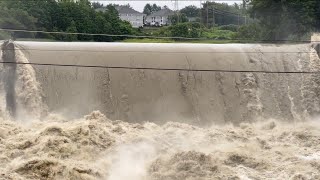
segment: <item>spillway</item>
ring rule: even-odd
[[[0,72],[0,179],[46,179],[53,180],[68,179],[91,180],[170,180],[253,179],[320,179],[320,124],[317,118],[320,111],[319,99],[320,85],[318,74],[320,67],[318,44],[277,45],[265,44],[230,44],[226,45],[192,44],[156,44],[29,42],[7,42],[2,45]]]
[[[46,42],[15,42],[16,48],[21,50],[31,63],[69,65],[77,65],[78,67],[71,66],[67,67],[47,65],[48,66],[33,65],[37,78],[42,86],[45,104],[47,104],[51,112],[62,112],[67,115],[74,116],[81,116],[95,110],[99,110],[112,119],[120,119],[129,122],[138,122],[149,121],[162,124],[168,121],[175,121],[200,125],[231,123],[250,122],[259,119],[267,119],[271,118],[292,121],[315,115],[319,112],[319,79],[316,74],[292,73],[285,74],[280,72],[302,72],[319,71],[320,63],[316,49],[311,44],[285,45],[253,44],[223,44],[219,45],[203,44],[160,44],[94,43]],[[129,67],[123,68],[83,67],[80,66]],[[234,72],[232,71],[262,71],[260,72]]]

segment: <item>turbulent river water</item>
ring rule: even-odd
[[[191,179],[195,180],[206,179],[320,179],[320,122],[314,121],[291,124],[287,124],[271,120],[267,122],[248,124],[244,123],[237,127],[230,125],[201,128],[185,124],[169,122],[161,126],[152,123],[132,124],[121,121],[111,121],[99,112],[93,112],[81,119],[70,120],[56,115],[50,115],[41,121],[34,121],[26,125],[6,119],[0,119],[0,179],[92,179],[123,180],[127,179],[140,180],[172,180]]]
[[[29,65],[17,65],[16,89],[17,113],[16,118],[11,118],[6,109],[4,85],[2,80],[0,86],[0,179],[93,179],[116,180],[195,180],[228,179],[232,180],[243,179],[290,179],[294,180],[315,179],[320,179],[320,121],[316,118],[290,122],[284,122],[273,119],[266,119],[250,123],[215,125],[201,127],[175,122],[168,122],[162,125],[146,122],[137,124],[116,120],[111,120],[99,111],[94,111],[81,118],[67,118],[60,114],[50,113],[43,100],[41,87],[37,80],[33,67]],[[20,62],[29,62],[21,52],[16,50],[16,59]],[[0,73],[5,73],[3,67]]]

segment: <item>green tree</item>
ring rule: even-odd
[[[14,10],[23,12],[27,12],[27,13],[26,17],[30,16],[35,19],[36,19],[34,23],[29,23],[29,21],[24,21],[28,24],[32,25],[34,29],[52,31],[54,27],[56,21],[55,21],[59,14],[58,5],[56,1],[54,0],[38,0],[26,1],[20,0],[16,0],[14,1],[1,1],[0,7],[6,8],[10,10]],[[49,35],[38,33],[34,35],[36,36],[34,37],[48,37]],[[14,19],[18,19],[13,16],[15,16],[13,12],[11,15]],[[31,29],[31,26],[26,28]],[[25,35],[27,38],[26,34]]]
[[[1,6],[0,7],[0,26],[1,28],[10,29],[15,29],[30,30],[34,30],[35,28],[36,19],[28,14],[29,13],[23,10],[13,9],[8,9],[7,7]],[[16,32],[10,33],[6,32],[8,33],[3,32],[2,35],[2,39],[5,38],[9,38],[10,36],[14,36],[11,38],[28,37],[34,37],[34,33]]]
[[[161,10],[161,6],[159,6],[155,4],[153,4],[151,9],[152,11],[150,12],[155,12]]]
[[[120,19],[116,10],[113,5],[108,5],[105,12],[96,12],[89,0],[80,0],[76,2],[69,0],[37,0],[27,1],[23,0],[7,1],[0,1],[0,27],[4,28],[21,29],[34,30],[34,29],[47,31],[68,32],[72,32],[87,33],[91,34],[95,33],[104,34],[120,34],[118,35],[126,34],[130,35],[136,33],[136,32],[128,22],[125,22]],[[38,38],[53,38],[59,40],[64,40],[73,41],[77,40],[82,41],[112,41],[124,39],[126,37],[89,36],[91,35],[71,35],[71,36],[59,34],[50,35],[42,33],[33,34],[19,33],[21,32],[12,34],[16,37],[32,37],[34,36]],[[6,34],[1,33],[1,38],[9,34]]]
[[[171,24],[175,25],[176,24],[181,23],[188,22],[188,19],[186,15],[185,14],[177,13],[176,14],[169,16],[169,17]]]
[[[94,9],[102,8],[103,6],[103,4],[98,2],[94,2],[93,1],[92,6]]]
[[[310,31],[320,30],[320,8],[318,0],[285,0],[287,1],[271,0],[266,1],[264,0],[252,0],[248,2],[251,7],[250,12],[251,16],[259,20],[260,24],[264,31],[263,38],[273,40],[285,39],[291,36],[301,37]]]
[[[221,26],[222,25],[236,24],[237,25],[245,24],[245,15],[246,11],[245,11],[237,5],[239,4],[230,5],[226,3],[206,2],[207,3],[203,3],[203,7],[200,12],[201,16],[202,22],[210,27],[217,25]]]
[[[170,31],[170,35],[174,37],[183,37],[196,38],[201,37],[202,32],[203,30],[203,26],[199,23],[180,23],[169,27],[168,30]]]
[[[156,12],[157,11],[161,10],[161,6],[159,6],[155,4],[151,5],[152,4],[147,3],[144,7],[143,13],[149,15],[152,13]]]
[[[253,23],[251,24],[242,26],[238,29],[237,38],[241,40],[259,40],[263,39],[264,30],[262,28],[258,23]]]
[[[186,6],[186,7],[180,10],[180,13],[184,14],[188,17],[199,17],[200,15],[200,9],[197,7],[193,5],[189,5],[191,6]]]
[[[171,26],[170,30],[173,37],[188,37],[189,33],[188,26],[186,23],[181,23],[179,24],[178,24]]]
[[[70,26],[65,30],[69,33],[77,33],[77,30],[76,23],[72,20]],[[67,35],[67,36],[66,40],[69,41],[76,41],[77,39],[77,35],[71,34],[73,35]]]
[[[144,7],[143,13],[147,15],[150,15],[152,12],[152,7],[148,2]]]

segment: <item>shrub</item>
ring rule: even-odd
[[[219,30],[228,30],[234,32],[238,32],[239,28],[239,26],[238,25],[230,24],[228,25],[223,25],[218,27]]]

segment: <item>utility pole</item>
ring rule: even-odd
[[[215,27],[215,10],[213,5],[212,10],[212,19],[213,17],[212,23],[212,27]]]
[[[178,0],[175,0],[175,9],[177,14],[178,24],[180,21],[180,17],[179,8],[179,4]]]
[[[198,1],[200,2],[200,7],[199,5],[200,9],[200,15],[199,13],[200,17],[200,24],[204,24],[201,22],[203,21],[202,17],[203,19],[202,14],[203,14],[202,11],[202,7],[203,3],[202,5],[202,0]]]
[[[208,12],[209,8],[208,5],[208,1],[206,1],[206,5],[207,3],[206,8],[206,16],[207,20],[206,21],[207,25],[207,29],[209,26],[208,25],[209,23],[208,18],[209,20]]]
[[[245,25],[247,25],[247,15],[246,8],[247,8],[246,4],[246,0],[243,0],[243,2],[242,6],[243,4],[242,13],[246,15],[244,17],[245,19]]]

